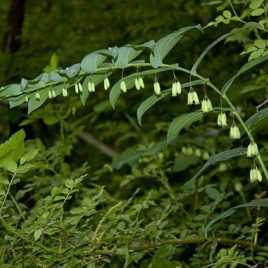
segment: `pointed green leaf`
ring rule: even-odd
[[[84,57],[81,63],[81,69],[86,72],[91,73],[97,72],[96,71],[98,67],[106,58],[106,57],[100,54],[103,51],[101,50],[99,51],[98,51],[91,53]]]
[[[166,56],[178,42],[182,37],[184,33],[188,31],[193,29],[197,29],[201,30],[202,29],[200,25],[195,25],[197,26],[190,26],[182,28],[181,29],[162,38],[158,41],[156,43],[153,49],[153,51],[150,55],[150,61],[153,67],[157,68],[161,65],[163,60]]]
[[[250,117],[245,123],[248,128],[249,128],[251,132],[256,132],[257,130],[262,128],[262,127],[266,128],[268,124],[268,108],[264,108]]]
[[[135,58],[141,54],[143,49],[135,49],[131,46],[123,46],[125,47],[120,47],[118,51],[118,57],[114,64],[115,67],[123,69],[127,67],[128,67],[128,63],[130,62]]]
[[[192,75],[196,75],[197,73],[197,71],[196,71],[199,65],[208,52],[219,43],[227,38],[231,36],[239,33],[249,28],[261,28],[261,26],[257,23],[253,22],[249,22],[249,23],[244,24],[244,26],[240,28],[236,28],[234,29],[230,32],[220,37],[208,46],[199,57],[194,64],[191,70]]]
[[[195,111],[195,112],[184,114],[174,119],[171,123],[168,129],[167,138],[167,143],[169,143],[179,135],[180,131],[184,128],[188,127],[193,123],[202,119],[203,117],[203,113],[199,111]]]
[[[248,62],[241,67],[239,71],[238,71],[236,75],[234,75],[231,79],[226,82],[221,91],[224,94],[226,94],[229,89],[236,78],[240,75],[254,67],[259,64],[264,62],[264,61],[268,60],[268,55],[264,56],[263,56]]]
[[[205,235],[207,238],[207,234],[213,224],[214,224],[220,220],[222,220],[228,217],[234,213],[237,209],[242,208],[262,207],[268,207],[268,198],[264,199],[254,200],[248,203],[243,204],[232,208],[222,213],[216,217],[211,220],[207,225],[205,229]]]
[[[235,157],[247,154],[246,153],[246,148],[238,147],[240,148],[237,148],[225,151],[217,154],[210,157],[209,158],[205,164],[195,175],[195,176],[190,179],[184,186],[186,190],[188,190],[196,179],[210,166],[218,162],[224,161],[234,157]]]

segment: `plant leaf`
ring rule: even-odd
[[[191,70],[192,75],[196,75],[197,73],[196,71],[199,65],[208,52],[215,46],[222,41],[227,38],[231,36],[239,33],[245,30],[246,29],[253,27],[257,27],[260,28],[260,26],[258,23],[252,22],[248,22],[250,23],[246,23],[243,27],[234,29],[230,32],[221,36],[207,47],[199,57],[194,64]]]
[[[259,128],[266,127],[268,122],[268,108],[264,108],[251,116],[245,123],[248,128],[250,128],[251,132],[254,132],[258,130]]]
[[[238,156],[245,155],[246,153],[246,148],[241,147],[237,147],[239,148],[236,148],[222,152],[221,152],[210,157],[200,170],[196,173],[194,177],[191,178],[188,182],[184,184],[185,189],[188,190],[196,179],[211,165],[215,164],[217,162],[224,161],[231,158]]]
[[[205,237],[207,237],[208,232],[212,225],[219,221],[220,220],[222,220],[228,217],[234,213],[237,209],[242,208],[259,207],[268,207],[268,198],[264,199],[260,199],[251,201],[251,202],[236,206],[222,213],[216,217],[211,220],[207,225],[205,229]]]
[[[197,29],[202,30],[201,25],[197,25],[193,26],[190,26],[182,28],[181,29],[162,38],[158,41],[156,43],[153,49],[153,51],[150,55],[150,61],[153,67],[157,68],[161,65],[163,60],[166,56],[177,43],[182,37],[184,33],[188,31],[193,29]]]
[[[81,69],[86,72],[91,73],[97,72],[96,71],[98,67],[106,58],[103,54],[99,54],[103,52],[102,50],[98,50],[100,51],[93,52],[84,57],[82,61],[81,62]],[[105,49],[104,51],[106,51]]]
[[[203,113],[199,111],[195,111],[190,113],[184,114],[174,119],[171,123],[168,129],[167,138],[167,143],[169,143],[178,136],[181,130],[189,126],[193,123],[202,119],[203,117]]]
[[[268,55],[266,55],[261,57],[260,57],[256,59],[250,61],[243,65],[236,74],[231,79],[226,82],[221,91],[224,94],[226,94],[229,89],[234,81],[238,76],[254,67],[259,64],[267,60],[268,60]]]

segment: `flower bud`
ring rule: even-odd
[[[223,127],[227,126],[227,121],[226,114],[223,112],[221,112],[218,116],[217,121],[217,125],[221,127]]]
[[[185,154],[188,155],[193,155],[193,148],[191,147],[187,147],[186,150]]]
[[[181,151],[182,151],[183,154],[186,154],[186,149],[187,151],[186,147],[183,146]]]
[[[54,90],[52,88],[52,97],[55,98],[56,96],[56,94]]]
[[[78,84],[75,84],[75,93],[78,94],[79,93],[79,89]]]
[[[230,127],[230,131],[229,135],[231,139],[240,139],[241,137],[240,131],[238,127],[237,127],[235,123]]]
[[[67,97],[68,95],[67,89],[63,87],[62,89],[62,93],[63,97]]]
[[[140,88],[145,88],[144,82],[142,77],[139,77],[138,81],[139,81]]]
[[[195,148],[194,155],[197,157],[201,157],[201,151],[198,147],[196,150]]]
[[[204,160],[208,160],[209,158],[209,152],[205,151],[204,153],[203,151],[203,156],[202,156]]]
[[[136,89],[139,90],[140,90],[141,87],[139,82],[139,78],[137,77],[136,77],[134,82],[135,84]]]
[[[94,82],[90,79],[88,83],[88,91],[91,92],[95,92],[95,86]]]
[[[49,89],[48,94],[49,99],[52,99],[52,91],[50,90]]]
[[[29,98],[26,94],[25,98],[25,102],[28,102],[29,100]]]
[[[78,87],[80,92],[82,93],[83,92],[83,88],[80,82],[78,85]]]
[[[107,90],[110,86],[110,82],[107,76],[104,80],[104,89]]]
[[[127,90],[126,84],[124,80],[121,80],[120,85],[121,92],[122,90],[125,94]]]
[[[205,97],[202,101],[201,105],[201,109],[203,113],[207,113],[212,111],[213,109],[210,99],[206,96]]]
[[[247,157],[253,157],[257,155],[258,155],[258,147],[256,143],[250,143],[247,148]]]
[[[161,89],[160,85],[158,81],[155,81],[154,84],[154,91],[157,96],[159,96],[161,93]]]
[[[39,101],[41,97],[40,98],[40,93],[38,92],[36,92],[35,97],[37,101]]]

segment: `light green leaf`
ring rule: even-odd
[[[251,13],[251,16],[260,16],[261,15],[266,11],[262,8],[256,8],[258,9],[254,9]]]
[[[232,13],[228,10],[224,10],[223,12],[223,16],[228,19],[230,19],[232,17]]]
[[[15,96],[21,93],[22,91],[21,85],[19,84],[12,84],[6,87],[5,88],[5,89],[0,92],[0,98],[7,98],[13,96]]]
[[[260,7],[264,0],[251,0],[250,6],[248,6],[252,9],[255,9]]]
[[[43,229],[41,228],[39,229],[37,229],[34,233],[34,240],[37,241],[41,236],[43,232]]]
[[[218,162],[224,161],[234,157],[235,157],[247,154],[246,153],[246,148],[238,147],[240,148],[237,148],[225,151],[217,154],[210,157],[209,158],[205,164],[195,175],[195,176],[190,179],[184,186],[186,190],[188,190],[196,179],[210,166]]]
[[[106,58],[106,57],[100,54],[104,51],[101,50],[100,50],[92,53],[91,53],[84,57],[81,63],[81,69],[86,72],[91,73],[97,72],[96,71],[98,67]],[[105,51],[107,50],[103,50]]]
[[[26,153],[21,157],[20,162],[21,165],[34,159],[38,153],[38,149],[33,149],[35,150],[32,150]]]
[[[202,119],[203,117],[203,113],[199,111],[195,111],[195,112],[184,114],[174,119],[171,123],[168,129],[167,138],[167,143],[169,143],[177,137],[182,129],[188,127],[193,123]]]
[[[141,120],[143,115],[153,106],[161,100],[167,96],[170,95],[171,89],[167,89],[167,90],[162,91],[161,96],[152,95],[141,103],[137,111],[137,119],[139,123],[140,126],[141,124]],[[190,81],[192,82],[182,84],[181,87],[183,88],[204,83],[204,82],[200,80],[196,80],[194,81]]]
[[[131,62],[131,61],[142,53],[143,49],[142,47],[138,49],[134,49],[133,47],[129,45],[129,46],[120,47],[118,50],[118,57],[114,64],[115,67],[123,69],[127,67],[128,67],[128,63]]]
[[[224,94],[226,94],[229,89],[236,78],[240,75],[254,67],[259,64],[264,62],[264,61],[268,60],[268,55],[264,56],[263,56],[248,62],[240,68],[240,69],[235,76],[234,76],[229,80],[226,82],[221,91]]]
[[[179,30],[175,32],[164,37],[158,41],[156,43],[150,56],[150,61],[153,67],[157,68],[161,65],[163,60],[166,56],[172,49],[182,37],[184,33],[188,31],[193,29],[197,29],[201,30],[202,29],[200,25],[195,25],[197,26],[191,26],[182,28]]]
[[[4,143],[0,145],[0,164],[4,159],[9,158],[16,162],[17,161],[18,161],[23,154],[24,152],[24,144],[25,134],[24,130],[19,130],[19,131],[12,135],[9,139],[9,140]]]
[[[255,41],[254,44],[256,46],[261,49],[265,49],[266,45],[266,41],[261,39],[259,39]]]

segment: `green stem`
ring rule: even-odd
[[[212,83],[206,78],[198,74],[192,74],[190,70],[180,67],[176,64],[163,64],[158,67],[161,68],[167,68],[183,72],[196,77],[203,81],[204,81],[204,83],[211,87],[215,92],[223,98],[232,110],[234,115],[235,115],[238,120],[248,136],[250,140],[250,141],[255,143],[255,141],[250,131],[246,125],[238,112],[228,97],[224,94]],[[268,180],[268,173],[262,158],[260,154],[258,154],[257,158],[259,162],[263,172],[267,180]],[[126,67],[152,67],[150,63],[131,63]],[[120,68],[113,66],[111,67],[106,67],[100,68],[96,70],[96,73],[104,72],[115,70]],[[78,76],[79,79],[81,79],[85,76],[91,74],[81,72]],[[42,87],[46,87],[49,85],[45,85]],[[50,84],[55,84],[55,82],[54,82]],[[25,92],[21,93],[25,95]],[[62,82],[58,82],[56,83],[60,83]],[[41,87],[37,88],[40,89]]]
[[[16,177],[16,172],[14,172],[10,181],[8,185],[7,191],[6,191],[3,201],[1,205],[0,212],[0,216],[1,218],[3,207],[4,209],[4,205],[7,199],[7,197],[10,191],[11,186],[15,177]]]

